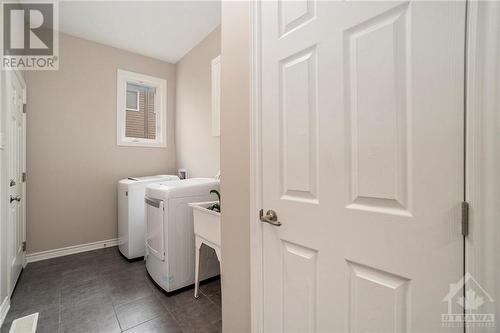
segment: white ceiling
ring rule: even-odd
[[[59,30],[64,33],[162,60],[175,63],[220,24],[220,1],[60,1],[59,6]]]

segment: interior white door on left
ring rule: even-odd
[[[8,196],[8,255],[10,275],[9,278],[9,292],[12,293],[21,272],[24,260],[24,252],[23,245],[25,237],[25,189],[23,175],[25,168],[25,115],[23,112],[23,108],[25,101],[25,85],[21,78],[16,74],[10,72],[8,83],[8,110],[7,133],[8,174],[7,185],[9,187]]]

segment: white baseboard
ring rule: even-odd
[[[118,245],[118,239],[111,239],[90,243],[72,246],[56,249],[32,253],[26,255],[26,259],[27,263],[29,263],[49,259],[69,255],[84,252]]]
[[[8,295],[3,301],[0,306],[0,328],[3,323],[5,319],[10,308],[10,299]]]

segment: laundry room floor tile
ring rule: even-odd
[[[145,333],[143,332],[152,333],[162,333],[166,332],[171,333],[184,333],[180,327],[173,317],[168,313],[164,313],[164,314],[146,322],[138,325],[124,332],[129,333]]]
[[[144,333],[168,332],[175,333],[202,332],[212,332],[217,333],[222,331],[221,312],[221,296],[220,279],[200,285],[200,298],[194,299],[194,289],[190,289],[166,295],[149,279],[143,261],[129,262],[122,257],[116,247],[102,249],[31,263],[23,270],[11,299],[11,308],[1,328],[1,333],[8,333],[12,321],[25,315],[40,312],[37,333],[69,332],[102,333],[120,332],[135,333],[139,332]]]
[[[145,322],[161,315],[165,312],[165,308],[161,304],[159,300],[153,295],[152,295],[124,304],[115,307],[117,317],[121,326],[123,330],[126,330],[133,327],[137,325]]]

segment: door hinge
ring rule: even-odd
[[[27,112],[27,104],[23,104],[23,111],[22,111],[25,115]]]
[[[23,241],[22,245],[22,249],[24,253],[26,250],[26,241]]]
[[[463,201],[461,205],[461,214],[462,230],[462,234],[464,237],[468,236],[469,232],[469,203],[465,201]]]
[[[22,182],[26,182],[27,176],[26,172],[23,172],[22,175]]]

